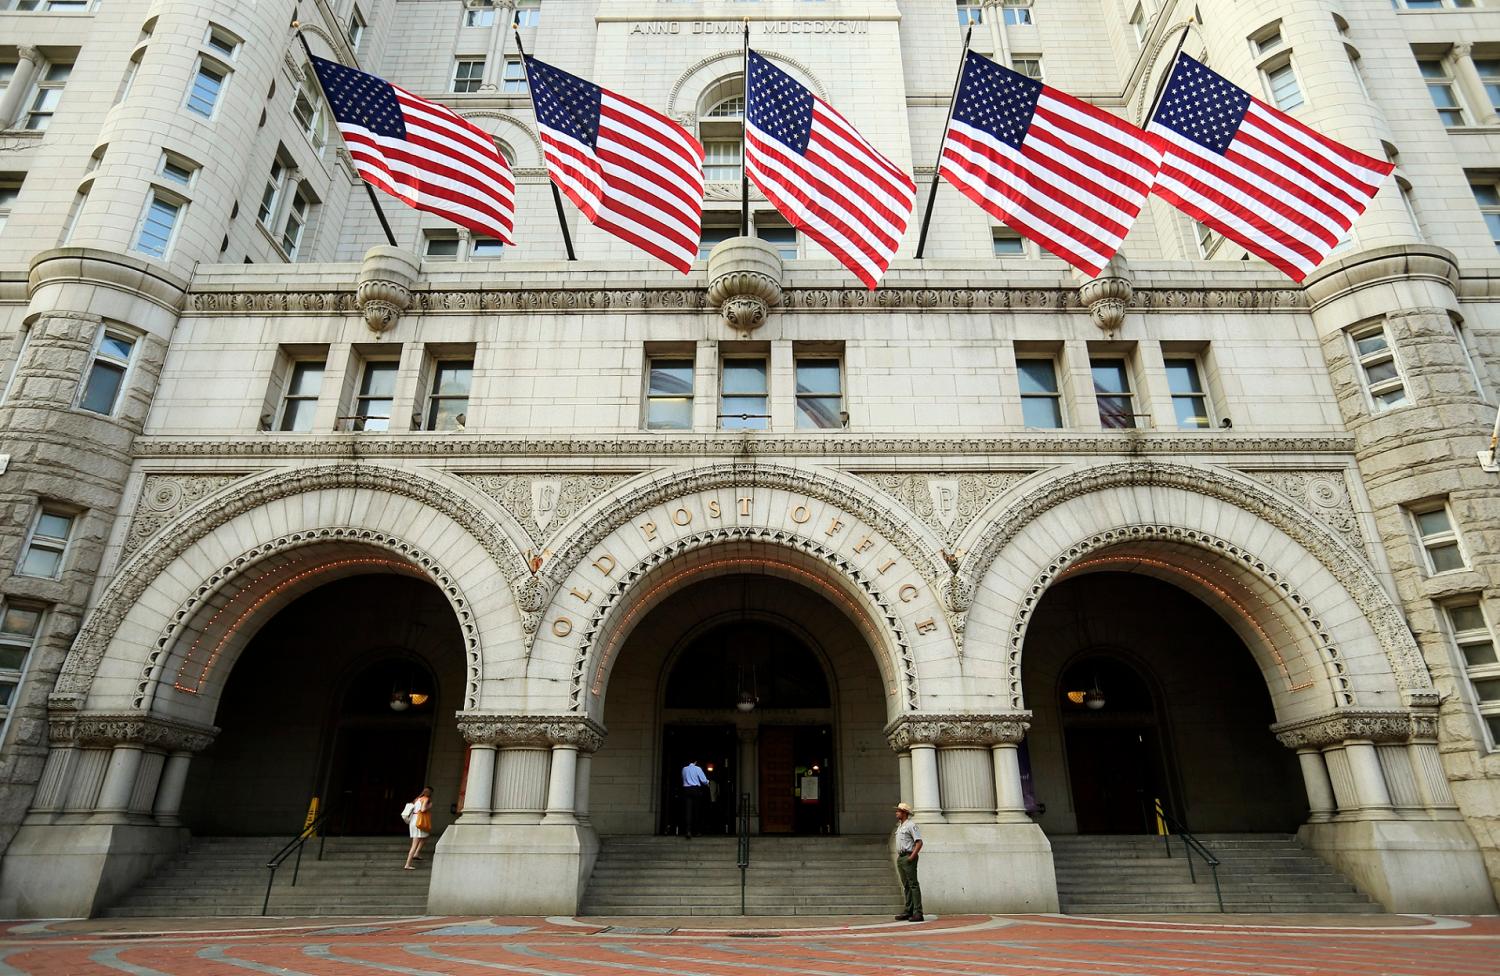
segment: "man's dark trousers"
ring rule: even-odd
[[[704,785],[684,787],[683,792],[684,814],[684,832],[687,837],[693,836],[696,823],[700,819],[701,805],[706,789]]]
[[[921,893],[918,878],[918,863],[906,855],[900,855],[897,860],[898,873],[901,881],[905,901],[904,908],[904,913],[909,916],[923,916]]]

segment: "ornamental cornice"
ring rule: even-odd
[[[54,715],[49,718],[49,741],[55,745],[104,746],[126,743],[173,752],[200,752],[212,743],[219,732],[219,728],[163,719],[143,714],[115,714],[83,713],[79,714]]]
[[[1437,712],[1431,710],[1345,708],[1306,719],[1272,725],[1271,730],[1286,748],[1320,748],[1352,741],[1365,741],[1379,743],[1403,743],[1420,740],[1435,740],[1437,736]]]
[[[562,745],[573,746],[586,753],[596,752],[602,745],[607,731],[602,725],[588,718],[575,715],[532,715],[477,713],[459,713],[457,717],[458,728],[467,743],[478,745],[507,746],[545,746]]]
[[[1017,743],[1023,740],[1031,723],[1032,711],[1020,710],[1011,712],[988,714],[933,714],[915,713],[901,716],[887,725],[884,732],[893,751],[904,752],[914,745],[929,744],[937,746],[965,745],[986,747],[1004,743]]]

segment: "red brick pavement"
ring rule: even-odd
[[[1176,976],[1500,976],[1500,918],[1392,917],[1199,917],[1113,919],[1037,916],[964,916],[938,919],[917,925],[861,919],[788,921],[781,929],[752,928],[758,920],[585,920],[518,918],[151,920],[0,924],[0,976],[253,976],[495,976],[758,976],[863,976],[867,974],[942,976]]]

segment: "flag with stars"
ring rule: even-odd
[[[1191,57],[1182,55],[1176,63],[1147,131],[1165,138],[1168,151],[1154,192],[1187,214],[1264,259],[1300,283],[1339,244],[1395,166],[1356,151],[1326,137],[1238,87]]]
[[[549,176],[593,224],[632,244],[686,274],[698,252],[704,191],[703,148],[690,133],[663,114],[527,55],[527,73]]]
[[[1145,202],[1162,161],[1161,141],[1102,109],[1018,73],[976,53],[968,51],[942,149],[941,176],[994,217],[1091,276],[1098,275],[1123,242]]]
[[[787,220],[828,251],[872,290],[887,268],[904,235],[915,199],[916,188],[911,176],[873,148],[841,114],[756,52],[750,51],[747,89],[745,161],[748,176]]]
[[[458,225],[509,244],[514,244],[515,186],[512,171],[490,136],[443,105],[418,97],[378,77],[315,56],[311,60],[335,120],[358,172],[367,182],[419,210],[436,214]]]

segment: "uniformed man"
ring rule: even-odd
[[[909,804],[902,802],[896,806],[897,826],[895,832],[897,867],[903,890],[904,912],[894,918],[899,921],[920,922],[924,920],[920,887],[918,879],[918,857],[923,844],[919,828],[913,817],[913,811]]]

